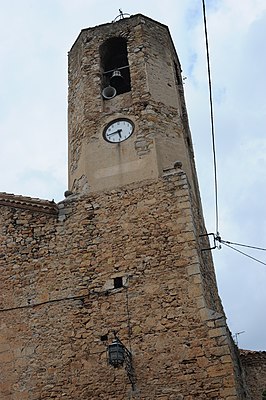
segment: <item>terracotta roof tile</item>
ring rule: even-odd
[[[45,200],[24,196],[11,194],[3,192],[0,192],[0,206],[12,207],[17,208],[27,209],[33,211],[51,214],[57,215],[58,211],[57,204],[53,201]]]

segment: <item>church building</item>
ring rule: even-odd
[[[118,21],[82,30],[69,52],[68,142],[69,154],[68,176],[69,184],[64,200],[59,203],[4,193],[0,193],[0,400],[94,400],[98,399],[119,400],[129,399],[152,400],[222,400],[260,400],[264,389],[261,375],[266,379],[266,355],[261,353],[258,364],[249,352],[242,355],[250,369],[246,368],[232,339],[218,292],[209,243],[203,217],[183,88],[180,63],[168,29],[165,25],[139,14]],[[253,370],[252,387],[248,385],[247,371]]]

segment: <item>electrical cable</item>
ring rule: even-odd
[[[129,303],[129,299],[128,286],[124,286],[124,287],[126,290],[125,294],[126,298],[126,305],[127,321],[128,335],[129,347],[131,354],[132,352],[131,340],[132,332],[131,321],[130,314]],[[127,281],[128,283],[128,278]]]
[[[208,76],[209,92],[210,114],[211,124],[212,146],[213,156],[214,176],[215,198],[215,210],[216,230],[216,234],[215,240],[217,240],[221,243],[228,246],[242,254],[258,262],[266,265],[265,263],[236,249],[229,244],[232,244],[238,246],[255,249],[259,250],[266,251],[266,249],[254,246],[246,245],[229,241],[225,241],[220,238],[219,231],[219,222],[218,199],[218,180],[217,167],[216,152],[215,139],[214,118],[213,107],[212,90],[211,71],[210,62],[209,47],[207,25],[207,20],[206,13],[205,0],[202,0],[203,15],[204,23],[205,40],[206,50],[207,66]]]
[[[215,201],[215,210],[216,230],[217,235],[219,231],[218,198],[218,189],[217,166],[216,156],[215,139],[214,120],[213,105],[212,94],[211,71],[210,65],[209,46],[208,41],[207,22],[205,5],[205,1],[203,0],[202,0],[203,14],[204,22],[205,40],[206,50],[207,66],[208,74],[209,92],[210,114],[211,124],[212,146],[213,157],[214,173],[214,179]]]
[[[76,300],[82,300],[87,296],[85,295],[78,295],[80,296],[76,296],[61,298],[57,299],[49,300],[42,302],[33,304],[29,304],[20,306],[13,307],[2,309],[0,309],[0,312],[12,311],[14,310],[31,308],[35,308],[35,307],[47,304],[55,303],[63,301]]]
[[[219,242],[223,244],[228,244],[240,246],[253,249],[259,250],[266,251],[266,248],[264,248],[248,245],[238,243],[229,241],[227,241],[220,239]]]
[[[0,313],[3,312],[12,311],[22,309],[34,308],[40,306],[48,304],[62,302],[62,301],[79,300],[84,300],[84,299],[94,295],[101,296],[107,296],[115,294],[116,292],[111,289],[99,292],[95,291],[91,291],[87,294],[61,298],[49,300],[46,301],[33,304],[28,304],[20,306],[13,307],[7,308],[0,308]]]
[[[264,265],[266,265],[266,263],[260,260],[245,253],[233,247],[226,243],[222,243],[226,246],[245,256],[255,261]]]
[[[263,264],[265,264],[259,260],[244,253],[228,245],[231,244],[244,247],[260,250],[266,251],[266,249],[254,246],[245,245],[243,244],[226,241],[220,239],[219,230],[219,223],[218,200],[218,181],[217,166],[216,155],[215,136],[214,121],[213,104],[212,93],[211,70],[210,64],[209,45],[208,41],[207,20],[206,13],[205,0],[202,0],[203,15],[204,23],[205,40],[206,50],[207,65],[208,75],[209,93],[210,113],[211,124],[212,144],[214,171],[215,200],[215,208],[216,230],[217,235],[215,239],[219,238],[219,242],[223,244],[227,245],[237,251],[244,255],[253,259]]]

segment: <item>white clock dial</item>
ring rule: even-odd
[[[119,143],[129,138],[132,134],[134,130],[134,125],[132,121],[128,119],[124,118],[120,118],[113,121],[108,124],[105,128],[103,132],[103,136],[105,140],[111,143]]]

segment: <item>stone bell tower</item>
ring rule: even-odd
[[[116,328],[131,347],[138,382],[131,395],[144,399],[244,399],[239,376],[238,362],[218,294],[213,266],[206,237],[198,189],[191,138],[184,98],[180,64],[167,27],[142,15],[135,16],[115,22],[83,30],[69,52],[69,190],[75,194],[95,196],[99,205],[99,197],[104,195],[108,200],[101,204],[102,210],[96,213],[103,218],[102,237],[106,245],[96,268],[101,277],[107,279],[103,287],[111,291],[119,288],[126,293],[126,305],[118,305],[117,300],[121,294],[114,296],[97,326],[97,330],[108,331],[107,326]],[[121,399],[121,387],[113,398]],[[116,279],[120,279],[121,285],[117,285]],[[114,316],[115,308],[120,316]]]
[[[125,19],[118,22],[83,30],[74,44],[69,54],[69,190],[82,192],[87,190],[91,192],[149,179],[155,179],[162,176],[163,170],[173,166],[177,160],[181,162],[194,191],[196,190],[195,173],[190,133],[188,128],[182,83],[180,64],[167,27],[141,15]]]
[[[218,293],[211,255],[204,225],[182,84],[180,65],[167,27],[142,15],[136,15],[126,19],[83,30],[69,52],[69,189],[64,200],[59,203],[0,193],[0,314],[0,400],[27,400],[48,399],[63,400],[97,399],[123,400],[128,399],[151,400],[240,400],[247,398],[243,388],[238,354],[231,337]]]

